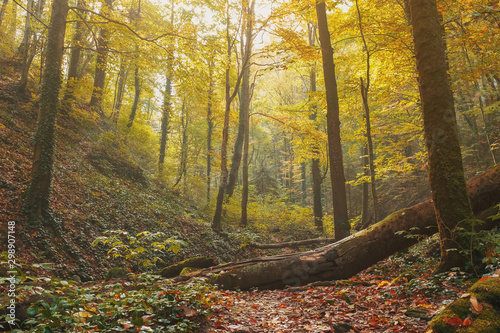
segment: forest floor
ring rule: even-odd
[[[432,316],[466,290],[470,283],[465,283],[465,273],[450,273],[439,276],[432,276],[432,268],[426,264],[427,268],[419,273],[407,266],[408,257],[393,256],[345,281],[328,284],[300,287],[292,287],[282,290],[258,290],[241,292],[220,291],[221,299],[213,308],[215,310],[199,331],[203,333],[220,332],[291,332],[424,332],[429,328],[428,323]]]

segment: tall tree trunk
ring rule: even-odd
[[[169,55],[167,59],[167,64],[166,83],[162,110],[161,129],[160,149],[159,154],[159,159],[158,170],[162,174],[166,152],[168,137],[170,115],[172,111],[172,89],[173,67],[172,65],[173,61],[173,44],[170,44],[169,49]],[[171,13],[170,22],[173,27],[175,15],[174,8],[174,1],[172,0],[171,5]]]
[[[37,41],[36,37],[37,36],[33,37],[34,33],[32,26],[32,22],[31,17],[35,7],[35,0],[28,0],[27,7],[23,40],[20,45],[19,50],[21,54],[21,74],[18,86],[18,90],[19,94],[24,95],[26,91],[29,75],[29,70],[33,59],[36,53],[36,47]]]
[[[424,127],[424,134],[428,153],[429,169],[429,178],[441,243],[441,261],[439,267],[440,271],[448,270],[454,267],[463,267],[466,259],[460,250],[467,246],[457,230],[457,226],[469,230],[469,220],[472,216],[472,210],[466,189],[454,107],[454,102],[447,71],[446,46],[443,40],[443,32],[435,0],[409,0],[411,12],[417,69],[419,76],[419,87],[422,104]]]
[[[214,88],[214,78],[213,80],[214,63],[213,58],[209,60],[208,68],[209,72],[209,88],[208,93],[207,116],[207,143],[206,172],[207,192],[206,196],[207,200],[207,206],[210,202],[211,192],[211,182],[212,174],[211,176],[212,162],[212,158],[213,152],[212,143],[213,123],[212,108]]]
[[[52,12],[49,29],[47,42],[46,63],[41,90],[40,103],[40,108],[36,133],[35,134],[33,160],[30,182],[25,198],[24,205],[24,210],[27,214],[29,219],[29,223],[34,223],[43,219],[48,216],[50,199],[50,190],[54,160],[56,117],[58,112],[59,92],[61,85],[61,69],[64,46],[65,28],[66,20],[68,12],[68,0],[54,0],[52,6]]]
[[[3,0],[2,7],[0,10],[0,27],[1,27],[3,20],[4,15],[8,4],[8,0]]]
[[[179,174],[178,178],[173,187],[176,187],[184,176],[184,181],[187,171],[187,167],[188,151],[187,153],[188,145],[188,138],[187,131],[189,119],[188,118],[186,102],[186,96],[185,96],[182,104],[181,113],[181,117],[182,139],[181,150],[180,161]]]
[[[135,88],[134,100],[129,117],[128,124],[127,122],[127,127],[131,128],[135,119],[139,101],[140,100],[141,86],[140,82],[139,69],[138,65],[136,65],[134,73],[134,90]]]
[[[369,186],[366,180],[362,185],[363,190],[362,195],[362,204],[361,225],[361,229],[365,226],[370,224],[369,205]],[[362,157],[363,155],[362,161],[363,173],[366,178],[370,175],[369,167],[368,147],[366,143],[362,149]]]
[[[237,135],[234,148],[226,192],[227,198],[232,197],[238,176],[239,168],[241,161],[246,125],[248,118],[250,103],[250,64],[241,69],[243,73],[242,76],[240,98],[239,122]],[[250,5],[244,0],[243,5],[244,18],[246,23],[245,28],[245,36],[244,41],[242,35],[241,48],[243,62],[248,63],[251,56],[252,48],[253,15],[255,1],[252,1]]]
[[[89,106],[92,110],[97,112],[102,115],[103,114],[102,105],[104,90],[109,50],[108,47],[109,40],[108,31],[105,27],[101,27],[97,42],[97,54],[96,65],[92,95],[89,104]],[[103,8],[101,9],[101,13],[105,15],[113,10],[113,0],[104,0]]]
[[[320,160],[318,156],[311,159],[311,169],[313,188],[313,212],[315,225],[319,232],[323,232],[323,219],[322,196],[322,190],[321,188],[322,180],[320,168]],[[316,37],[316,26],[313,24],[308,24],[309,46],[314,46]],[[313,67],[310,72],[310,88],[312,93],[317,92],[316,77],[316,72]],[[313,105],[313,111],[310,117],[311,121],[315,121],[317,117],[317,106]],[[319,156],[320,150],[319,145],[313,144],[314,155]]]
[[[248,159],[249,151],[249,136],[250,122],[249,113],[247,115],[245,134],[244,149],[243,153],[242,180],[242,188],[241,211],[240,226],[244,227],[248,227],[248,214],[247,210],[248,206],[249,188],[249,175],[248,171],[249,163]]]
[[[364,116],[366,125],[366,135],[368,146],[368,151],[371,185],[374,214],[374,221],[375,223],[379,221],[379,215],[378,198],[376,188],[376,182],[374,160],[374,151],[371,132],[370,111],[368,100],[368,95],[370,87],[370,61],[371,55],[364,33],[362,25],[362,18],[360,9],[358,4],[358,0],[355,1],[358,17],[360,34],[363,42],[366,58],[366,87],[362,77],[360,79],[361,92],[363,104],[365,112]]]
[[[117,76],[117,79],[115,91],[115,99],[113,105],[113,109],[111,117],[113,124],[117,124],[123,100],[123,95],[126,79],[128,75],[128,71],[125,67],[125,63],[122,58]]]
[[[71,52],[69,65],[68,72],[68,77],[66,85],[65,93],[63,99],[61,103],[61,107],[62,111],[68,113],[72,107],[73,102],[74,98],[75,89],[78,83],[79,74],[78,69],[80,63],[81,57],[82,46],[85,37],[84,32],[84,26],[82,20],[79,19],[75,24],[75,32],[71,44]],[[86,5],[84,0],[79,0],[77,6],[77,7],[81,8],[85,8]],[[80,15],[85,19],[84,13],[80,11]]]
[[[257,258],[215,266],[204,270],[193,272],[185,276],[179,276],[175,280],[186,280],[194,276],[209,276],[208,281],[226,289],[277,288],[302,285],[317,281],[325,281],[346,279],[363,270],[375,264],[379,261],[418,242],[418,237],[406,237],[410,235],[433,235],[436,231],[436,216],[431,199],[417,205],[397,211],[370,228],[356,233],[350,237],[311,251]],[[479,214],[500,202],[500,165],[470,180],[467,186],[475,214]],[[482,227],[491,228],[500,223],[489,219]]]
[[[217,232],[222,230],[221,222],[224,199],[228,180],[227,159],[227,148],[229,132],[229,121],[231,104],[237,94],[243,73],[239,73],[233,92],[231,95],[230,72],[230,68],[233,42],[230,35],[230,28],[229,5],[226,6],[226,30],[227,52],[227,60],[225,78],[225,111],[222,136],[221,149],[220,153],[221,165],[220,181],[219,186],[215,211],[211,226],[212,229]],[[242,70],[248,65],[249,58],[245,57],[242,64]]]
[[[350,226],[348,218],[347,201],[345,185],[345,180],[343,164],[343,157],[340,133],[339,105],[335,72],[335,67],[333,59],[333,54],[328,27],[326,11],[326,6],[324,1],[316,1],[316,10],[318,22],[318,29],[322,55],[327,104],[327,124],[328,144],[330,164],[330,174],[332,186],[332,190],[334,217],[335,239],[340,240],[350,235]]]

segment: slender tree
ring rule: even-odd
[[[215,211],[211,226],[214,231],[221,231],[222,227],[221,222],[224,198],[228,181],[227,154],[227,149],[229,134],[229,124],[231,105],[238,92],[242,80],[243,70],[239,73],[232,92],[231,91],[231,82],[230,77],[232,52],[235,40],[230,33],[230,28],[229,1],[226,5],[226,42],[227,46],[226,53],[227,61],[225,73],[225,108],[220,155],[221,165],[220,181],[219,186]],[[243,60],[242,69],[243,69],[247,66],[248,56]]]
[[[100,30],[97,42],[97,54],[96,65],[92,95],[88,106],[93,110],[103,115],[102,105],[105,82],[108,60],[108,56],[109,50],[108,46],[109,40],[109,33],[107,28],[104,25]],[[103,14],[109,13],[113,7],[113,0],[105,0],[101,12]]]
[[[234,148],[226,191],[227,197],[232,197],[237,180],[242,157],[243,145],[245,136],[246,124],[248,118],[250,103],[250,66],[249,62],[252,52],[252,48],[254,13],[255,1],[252,1],[249,5],[248,1],[243,1],[242,5],[243,7],[245,32],[242,36],[241,45],[241,52],[243,61],[246,65],[242,69],[242,76],[240,96],[239,122],[237,135]]]
[[[62,107],[61,108],[63,112],[67,112],[71,109],[74,97],[75,90],[78,83],[79,73],[78,69],[80,64],[81,58],[82,47],[84,42],[85,37],[84,30],[84,25],[81,19],[78,19],[75,24],[75,32],[72,39],[71,46],[71,51],[68,72],[68,77],[66,85],[65,92],[63,99],[61,103]],[[85,0],[79,0],[77,6],[81,8],[85,8]],[[84,13],[82,12],[79,14],[85,19]]]
[[[453,267],[463,267],[466,260],[460,250],[467,246],[457,227],[468,229],[469,219],[473,216],[470,202],[467,192],[463,169],[453,97],[448,76],[448,66],[446,56],[446,46],[443,39],[443,32],[437,7],[436,0],[410,0],[409,4],[411,13],[416,62],[421,100],[424,125],[424,134],[428,154],[429,172],[429,177],[440,238],[441,250],[441,261],[439,267],[439,271],[446,271]]]
[[[173,41],[169,46],[169,54],[167,60],[166,80],[162,110],[161,127],[160,149],[159,154],[159,160],[158,169],[160,173],[163,171],[163,167],[165,158],[168,136],[170,117],[172,110],[172,89],[173,67],[172,65],[173,61]],[[171,10],[170,23],[172,27],[174,24],[174,1],[171,2]]]
[[[363,29],[361,12],[358,4],[358,0],[355,1],[358,16],[359,28],[364,50],[366,55],[366,85],[362,77],[360,79],[361,97],[362,95],[363,106],[365,111],[364,116],[366,128],[366,135],[368,150],[369,168],[370,172],[371,188],[374,213],[374,218],[373,223],[379,222],[379,212],[378,197],[376,187],[376,181],[374,159],[374,154],[373,141],[371,132],[370,109],[368,99],[368,95],[370,88],[370,64],[371,52],[368,46],[366,38]]]
[[[49,29],[47,43],[46,64],[43,76],[40,99],[40,108],[36,132],[34,138],[34,146],[33,161],[30,181],[25,198],[24,205],[24,210],[27,214],[31,224],[41,221],[48,217],[50,198],[50,190],[54,160],[54,154],[56,119],[58,111],[59,96],[59,92],[61,85],[61,69],[64,46],[65,28],[68,11],[68,0],[54,0],[52,6],[52,12]]]
[[[318,23],[318,30],[321,48],[325,86],[326,90],[327,112],[327,125],[328,143],[330,166],[330,174],[332,186],[332,190],[334,217],[335,239],[340,240],[350,235],[350,226],[348,218],[347,199],[345,185],[345,179],[343,163],[343,157],[340,133],[340,122],[339,115],[340,111],[338,98],[337,85],[335,73],[335,65],[333,59],[333,54],[328,27],[325,2],[320,0],[316,2],[316,11]]]
[[[323,219],[322,196],[322,188],[321,190],[322,180],[320,166],[320,160],[318,156],[311,159],[311,169],[313,188],[313,209],[315,225],[317,229],[321,232],[323,231]],[[309,46],[313,47],[315,44],[317,27],[313,24],[308,24],[308,28]],[[310,72],[310,88],[312,93],[317,92],[316,77],[316,72],[313,66]],[[315,121],[317,117],[317,108],[314,104],[310,119]],[[316,155],[319,155],[320,149],[318,144],[314,144],[313,150]]]
[[[206,193],[207,200],[207,206],[210,202],[211,190],[211,179],[212,159],[213,151],[212,144],[213,122],[212,109],[213,105],[214,85],[214,65],[213,56],[208,62],[209,86],[208,92],[207,115],[207,147],[206,168],[207,195]]]
[[[113,123],[117,124],[123,100],[123,94],[125,86],[126,79],[128,75],[128,71],[126,68],[124,59],[121,59],[119,70],[117,76],[117,80],[115,86],[115,96],[113,105],[113,109],[111,117],[110,117]]]
[[[3,22],[3,18],[8,4],[8,0],[3,0],[2,6],[0,10],[0,26],[1,26]]]

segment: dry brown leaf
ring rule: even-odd
[[[483,308],[483,306],[478,302],[477,298],[473,295],[471,295],[470,298],[471,307],[471,311],[475,314],[479,314],[482,312]]]

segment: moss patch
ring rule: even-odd
[[[485,333],[490,333],[500,332],[500,278],[489,278],[478,282],[469,289],[469,293],[477,298],[478,302],[482,305],[482,310],[478,314],[472,312],[471,308],[470,297],[461,298],[453,302],[444,309],[438,316],[434,317],[430,324],[434,332],[439,333],[474,333],[478,332]],[[460,318],[463,321],[470,317],[470,324],[464,325],[452,325],[450,319]]]
[[[217,265],[217,263],[215,259],[202,256],[192,257],[173,265],[163,268],[160,274],[163,277],[168,278],[172,278],[181,274],[184,268],[194,268],[198,269],[211,267]]]

